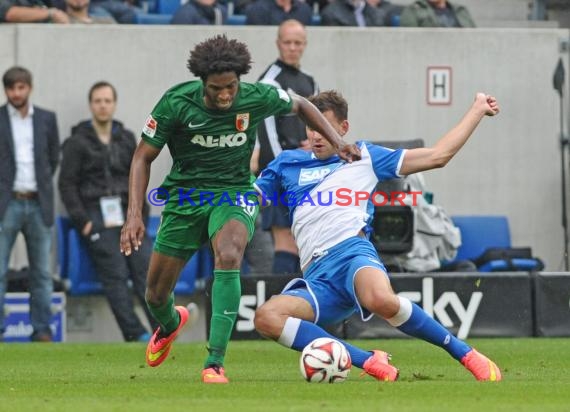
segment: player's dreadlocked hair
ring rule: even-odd
[[[187,63],[187,67],[191,73],[205,81],[210,74],[216,74],[228,72],[235,72],[238,78],[242,75],[248,73],[251,67],[252,60],[246,44],[239,42],[234,39],[229,40],[225,35],[217,35],[198,44],[191,53]]]
[[[332,112],[339,121],[347,120],[348,116],[348,103],[340,93],[334,90],[327,90],[329,91],[324,91],[315,96],[311,96],[307,99],[316,106],[321,113],[328,111],[332,111]]]

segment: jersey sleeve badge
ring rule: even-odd
[[[153,115],[149,115],[146,120],[145,125],[143,128],[143,133],[147,136],[151,138],[153,138],[155,135],[157,127],[157,121],[151,116]]]
[[[250,114],[248,113],[242,113],[236,115],[236,128],[237,130],[242,132],[246,131],[249,125]]]

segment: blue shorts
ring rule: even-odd
[[[378,276],[385,276],[387,271],[372,243],[366,239],[356,236],[342,242],[325,251],[324,255],[311,263],[305,273],[303,278],[295,278],[286,285],[281,294],[300,297],[304,299],[310,303],[315,314],[315,323],[324,326],[333,324],[343,321],[354,313],[360,311],[362,319],[365,321],[371,318],[372,314],[360,305],[357,299],[354,287],[354,277],[359,270],[365,267],[374,267],[385,273]]]
[[[262,229],[267,231],[271,230],[272,226],[290,228],[291,226],[289,215],[289,210],[287,206],[280,202],[278,202],[274,205],[270,205],[262,209],[261,213],[262,219]]]

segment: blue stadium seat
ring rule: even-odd
[[[163,14],[141,13],[136,13],[136,23],[143,25],[143,24],[148,25],[169,25],[172,18],[172,14]]]
[[[390,20],[391,24],[391,27],[399,27],[400,25],[400,14],[396,14],[392,15]]]
[[[452,216],[452,221],[461,231],[462,244],[458,250],[455,260],[474,260],[483,254],[486,249],[493,247],[511,247],[510,233],[507,216]]]
[[[246,23],[246,15],[234,14],[228,16],[226,23],[228,25],[245,25]]]
[[[148,236],[154,241],[156,238],[158,230],[160,223],[160,216],[149,216],[149,218],[146,227],[146,231]]]
[[[321,23],[321,16],[318,14],[313,14],[311,18],[311,25],[314,26],[319,26]]]
[[[169,15],[173,15],[181,6],[181,1],[179,0],[156,0],[155,12],[158,14]]]
[[[68,236],[71,224],[69,219],[61,216],[56,216],[56,225],[57,255],[59,267],[60,274],[61,278],[66,279],[68,278],[68,246],[67,248],[68,240]]]
[[[543,269],[543,264],[538,260],[534,258],[513,258],[509,260],[501,259],[492,260],[478,267],[478,271],[483,272],[490,272],[513,271],[513,270],[520,271],[535,271]]]
[[[199,270],[199,264],[200,260],[197,252],[187,263],[181,272],[178,280],[174,290],[176,294],[183,295],[190,295],[194,293],[196,285],[196,275]]]
[[[452,216],[452,220],[461,232],[462,243],[453,262],[445,263],[447,265],[459,262],[468,261],[475,263],[478,272],[523,271],[534,271],[543,269],[543,264],[540,259],[532,257],[530,248],[512,248],[509,225],[507,216]]]
[[[83,239],[75,228],[70,228],[68,235],[67,249],[68,259],[67,265],[68,271],[68,279],[70,283],[70,287],[69,294],[76,296],[94,294],[99,294],[103,292],[102,284],[97,280],[97,275]]]
[[[103,288],[99,281],[91,259],[88,254],[84,240],[70,222],[69,218],[58,216],[56,220],[58,253],[57,253],[61,278],[69,283],[69,295],[78,296],[103,293]],[[199,251],[192,258],[183,269],[175,288],[175,294],[193,294],[195,290],[196,276],[200,271],[201,256]],[[147,233],[154,242],[159,225],[160,218],[156,216],[151,216],[147,225]]]

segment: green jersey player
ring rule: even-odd
[[[121,251],[127,255],[139,249],[145,229],[141,216],[152,163],[166,144],[173,158],[173,167],[162,184],[163,196],[167,198],[147,277],[146,303],[159,325],[147,345],[146,360],[150,366],[158,366],[166,359],[175,338],[188,319],[189,313],[185,307],[174,305],[173,290],[181,270],[192,255],[205,241],[210,241],[215,260],[208,354],[202,373],[204,383],[228,383],[223,364],[227,346],[237,315],[241,293],[239,272],[245,248],[253,233],[257,207],[240,199],[240,194],[252,190],[249,164],[258,123],[268,116],[294,112],[313,129],[318,131],[329,141],[344,160],[359,159],[360,153],[356,146],[344,144],[336,131],[313,105],[303,98],[266,85],[241,82],[240,77],[248,72],[251,66],[251,57],[245,44],[220,34],[197,45],[190,55],[187,69],[201,80],[188,82],[171,88],[161,99],[148,118],[132,162],[129,184],[129,203],[126,221],[121,234]]]

